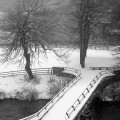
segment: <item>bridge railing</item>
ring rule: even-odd
[[[91,82],[87,87],[77,99],[73,104],[68,110],[65,115],[65,118],[68,119],[69,119],[71,115],[77,108],[82,102],[86,97],[86,96],[91,90],[95,84],[99,79],[102,75],[110,73],[109,71],[103,71],[99,72]]]
[[[120,67],[90,67],[91,70],[110,70],[108,71],[120,70]]]
[[[72,73],[76,75],[79,75],[80,71],[76,69],[67,67],[65,67],[64,70],[70,71]]]
[[[22,119],[19,120],[32,120],[32,119],[37,117],[38,119],[42,119],[46,113],[50,110],[61,97],[63,97],[66,92],[80,79],[81,74],[79,70],[74,69],[66,67],[63,69],[66,70],[66,68],[69,72],[69,70],[74,72],[78,72],[79,75],[77,76],[64,87],[53,99],[44,106],[41,110],[30,116],[26,117]]]
[[[80,71],[78,70],[73,68],[65,67],[64,66],[64,70],[72,71],[77,73],[78,72]]]

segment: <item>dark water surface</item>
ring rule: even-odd
[[[3,100],[0,100],[0,120],[17,120],[21,118],[26,117],[32,114],[33,114],[38,111],[46,105],[50,100],[42,100],[44,99],[33,101],[35,100],[31,101],[23,101],[12,99],[7,99]]]
[[[33,101],[35,100],[31,101],[23,101],[12,99],[6,99],[4,100],[0,100],[0,120],[17,120],[21,118],[26,117],[33,114],[38,111],[46,105],[50,100],[44,100],[44,99]],[[96,113],[95,118],[91,119],[94,120],[120,120],[120,102],[100,102],[95,105],[96,111],[95,109]]]
[[[96,118],[95,116],[94,120],[120,120],[120,101],[116,101],[118,102],[101,102],[96,105],[96,114],[95,112],[96,116],[95,114]]]

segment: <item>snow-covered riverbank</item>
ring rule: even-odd
[[[50,99],[56,94],[57,90],[53,91],[54,92],[49,91],[53,88],[51,87],[62,87],[60,88],[59,89],[59,90],[63,88],[65,83],[64,81],[66,81],[66,78],[60,77],[53,75],[37,75],[37,82],[30,80],[32,81],[28,81],[26,77],[26,75],[20,75],[16,76],[12,76],[4,77],[0,77],[0,99],[9,98],[24,100],[41,99]],[[62,83],[58,86],[57,85],[58,81],[60,84],[60,82]],[[54,81],[54,86],[51,85],[53,85],[52,81],[53,83]],[[70,80],[69,78],[68,80]],[[52,89],[54,90],[54,88]]]
[[[37,76],[38,81],[39,79],[39,84],[34,84],[25,80],[26,79],[24,75],[18,75],[18,76],[0,77],[0,95],[1,99],[5,97],[6,98],[13,98],[24,99],[27,97],[31,97],[30,94],[34,93],[37,97],[37,99],[49,99],[53,97],[53,96],[49,94],[49,90],[50,90],[48,83],[50,76]],[[65,63],[60,59],[58,60],[53,53],[49,51],[47,60],[46,58],[45,60],[41,55],[39,58],[40,63],[39,65],[36,61],[32,67],[32,68],[36,68],[47,67],[47,68],[55,66],[65,67],[69,67],[73,68],[78,69],[84,72],[81,68],[79,62],[79,50],[75,49],[73,49],[71,50],[66,48],[65,52],[66,51],[69,54],[68,59],[69,63]],[[96,50],[88,49],[87,53],[86,64],[86,68],[84,69],[89,69],[89,67],[111,67],[115,65],[115,62],[113,57],[109,51],[105,50]],[[0,64],[0,72],[13,71],[24,69],[24,65],[22,68],[17,67],[17,64],[8,64],[7,66],[4,64]],[[34,97],[36,96],[31,96]],[[61,49],[62,51],[62,48]]]

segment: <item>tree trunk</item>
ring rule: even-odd
[[[90,34],[90,22],[91,21],[87,20],[85,28],[85,41],[84,39],[85,43],[84,48],[84,54],[86,58],[86,55],[88,47],[89,40]],[[88,19],[88,18],[87,17],[87,19]]]
[[[89,39],[90,33],[90,22],[89,17],[90,19],[90,13],[88,12],[91,12],[87,9],[89,9],[90,1],[88,0],[83,0],[81,3],[80,10],[81,8],[81,15],[79,25],[79,27],[80,31],[79,29],[80,35],[80,63],[82,68],[86,67],[85,66],[85,59],[87,51]]]
[[[85,66],[85,61],[83,51],[82,47],[83,49],[83,45],[81,43],[80,52],[80,63],[82,68],[86,67]]]
[[[28,53],[28,49],[25,45],[23,48],[24,48],[24,56],[26,60],[25,70],[26,70],[28,74],[30,79],[33,79],[34,77],[34,76],[31,70],[30,65],[30,54]]]
[[[84,27],[82,21],[80,24],[80,63],[82,68],[86,67],[85,66],[84,55]]]
[[[84,49],[84,42],[83,37],[80,38],[83,38],[79,41],[81,41],[80,48],[80,63],[82,68],[86,67],[85,66],[85,62]],[[82,34],[81,36],[83,36]]]

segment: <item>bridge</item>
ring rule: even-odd
[[[59,92],[48,104],[44,106],[41,110],[34,114],[25,118],[19,120],[74,120],[80,111],[82,112],[84,108],[88,103],[89,100],[94,93],[98,87],[104,80],[105,77],[115,76],[114,75],[111,71],[105,70],[87,70],[77,71],[70,69],[64,69],[63,73],[71,73],[72,70],[72,72],[76,77]]]

